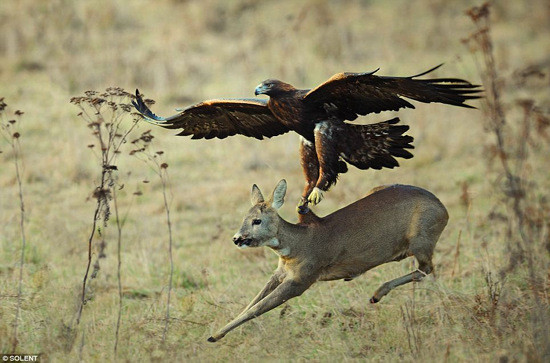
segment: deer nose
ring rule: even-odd
[[[243,234],[245,235],[240,234],[236,234],[233,238],[233,243],[239,247],[246,246],[250,246],[251,241],[252,241],[248,236],[248,234]]]
[[[232,239],[233,241],[236,245],[246,237],[239,233],[238,233],[234,235]]]

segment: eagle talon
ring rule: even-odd
[[[316,205],[319,203],[320,203],[323,198],[323,191],[321,190],[317,187],[315,187],[308,197],[308,202],[314,204],[312,205]]]
[[[298,205],[296,209],[297,209],[297,213],[303,215],[308,214],[310,210],[307,204],[305,205]]]
[[[298,213],[304,215],[308,213],[309,213],[310,210],[308,206],[309,203],[307,199],[303,197],[302,197],[299,203],[296,208],[297,212]]]

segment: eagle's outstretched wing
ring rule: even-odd
[[[480,86],[472,84],[464,80],[453,78],[416,79],[442,66],[440,65],[425,72],[410,77],[390,77],[373,75],[378,70],[368,73],[338,73],[322,84],[308,92],[303,101],[311,106],[324,108],[333,115],[343,120],[354,120],[360,115],[365,115],[369,113],[378,113],[382,111],[396,111],[401,108],[415,108],[412,104],[407,101],[403,97],[426,103],[436,102],[470,108],[475,108],[464,103],[468,100],[480,98]]]
[[[155,115],[144,102],[138,90],[136,90],[136,100],[132,102],[135,108],[144,116],[147,121],[169,129],[183,129],[177,136],[187,136],[192,135],[193,139],[205,138],[206,139],[217,138],[221,139],[238,134],[261,139],[282,134],[290,130],[277,120],[267,106],[267,101],[251,99],[230,99],[210,100],[191,106],[172,116],[165,118]]]

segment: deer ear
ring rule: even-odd
[[[271,198],[272,200],[272,207],[276,209],[278,209],[283,205],[284,201],[285,193],[286,195],[287,185],[286,180],[282,179],[277,185],[274,190]]]
[[[264,202],[264,198],[260,190],[256,184],[255,183],[252,187],[251,196],[251,204],[254,206],[260,203]]]

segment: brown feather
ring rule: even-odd
[[[209,100],[189,107],[175,115],[165,118],[159,117],[152,113],[142,100],[141,95],[137,91],[134,105],[138,111],[158,125],[168,129],[183,129],[177,136],[190,136],[194,139],[201,139],[224,138],[238,134],[261,139],[282,134],[290,131],[272,113],[267,106],[267,101],[258,99],[247,99]]]
[[[347,124],[348,130],[348,142],[344,151],[344,160],[360,169],[371,169],[392,168],[400,166],[395,157],[399,157],[407,159],[412,158],[413,154],[406,150],[415,148],[411,144],[414,140],[411,136],[403,135],[409,128],[407,125],[395,125],[399,122],[399,118],[395,118],[390,120],[374,124],[366,125],[357,125]]]
[[[403,97],[426,103],[436,102],[470,108],[474,108],[464,103],[468,100],[480,98],[479,92],[481,92],[478,85],[473,85],[464,80],[453,78],[425,79],[415,79],[435,70],[438,66],[420,74],[408,77],[395,77],[375,76],[374,72],[364,73],[338,73],[322,84],[307,93],[303,102],[313,109],[319,108],[328,103],[334,105],[332,114],[342,120],[355,120],[358,116],[385,111],[396,111],[402,108],[414,108],[414,106]]]

